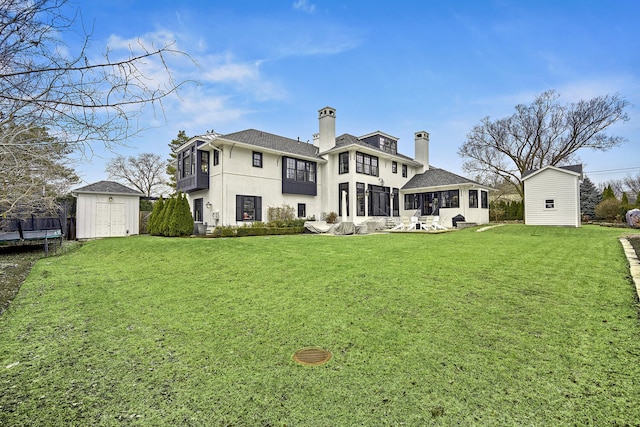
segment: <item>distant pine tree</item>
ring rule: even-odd
[[[189,141],[190,137],[186,135],[185,130],[179,130],[176,138],[171,141],[168,145],[170,149],[170,157],[167,161],[167,166],[166,171],[170,178],[169,186],[175,190],[176,189],[177,161],[178,148],[184,144]]]
[[[602,200],[613,199],[617,199],[611,185],[608,185],[604,190],[602,194]]]
[[[602,196],[593,183],[588,177],[585,177],[583,181],[580,186],[580,206],[581,212],[583,216],[589,216],[589,218],[595,218],[595,208],[602,200]]]
[[[626,192],[623,192],[621,198],[621,205],[627,205],[629,204],[628,197],[626,194]]]

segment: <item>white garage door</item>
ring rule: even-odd
[[[125,213],[124,204],[120,203],[97,203],[96,214],[96,237],[108,237],[125,236],[126,232],[125,219]]]

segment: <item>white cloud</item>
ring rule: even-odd
[[[299,10],[303,12],[308,13],[310,14],[315,12],[316,7],[315,5],[310,3],[306,0],[298,0],[294,2],[292,6],[294,10]]]
[[[172,123],[180,123],[180,127],[184,129],[188,129],[192,132],[203,132],[212,128],[216,128],[223,127],[240,119],[251,112],[250,110],[244,110],[235,106],[231,105],[231,100],[229,96],[220,95],[216,95],[210,91],[197,88],[193,88],[183,94],[181,101],[173,102],[170,108],[172,117],[171,119]]]
[[[205,81],[210,82],[241,82],[259,79],[259,69],[262,61],[250,61],[244,62],[235,61],[234,56],[228,53],[223,55],[209,55],[199,58],[198,62],[203,69],[200,78]]]
[[[575,102],[600,96],[607,95],[619,94],[623,96],[630,96],[637,95],[640,88],[640,82],[636,81],[632,78],[621,76],[609,76],[596,79],[570,82],[556,88],[558,92],[561,96],[561,100],[568,102]]]

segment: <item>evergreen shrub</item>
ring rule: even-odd
[[[157,224],[161,221],[161,217],[162,217],[165,204],[162,195],[155,203],[153,207],[152,213],[149,220],[147,227],[149,234],[154,235],[159,235],[158,228]]]
[[[524,203],[521,201],[516,201],[501,200],[490,202],[490,219],[495,221],[524,220]]]
[[[171,219],[173,215],[173,211],[175,210],[176,200],[173,196],[167,202],[163,211],[162,222],[159,226],[159,231],[160,235],[166,236],[170,236],[170,225]]]
[[[606,198],[595,207],[595,214],[597,219],[606,220],[614,220],[619,219],[620,209],[620,202],[614,197],[612,198]]]

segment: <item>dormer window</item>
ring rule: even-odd
[[[397,154],[397,142],[388,138],[386,138],[382,136],[380,136],[379,141],[379,146],[380,150],[392,154]]]
[[[378,131],[377,132],[360,137],[360,140],[365,143],[382,151],[393,155],[397,155],[397,138],[391,136]]]

